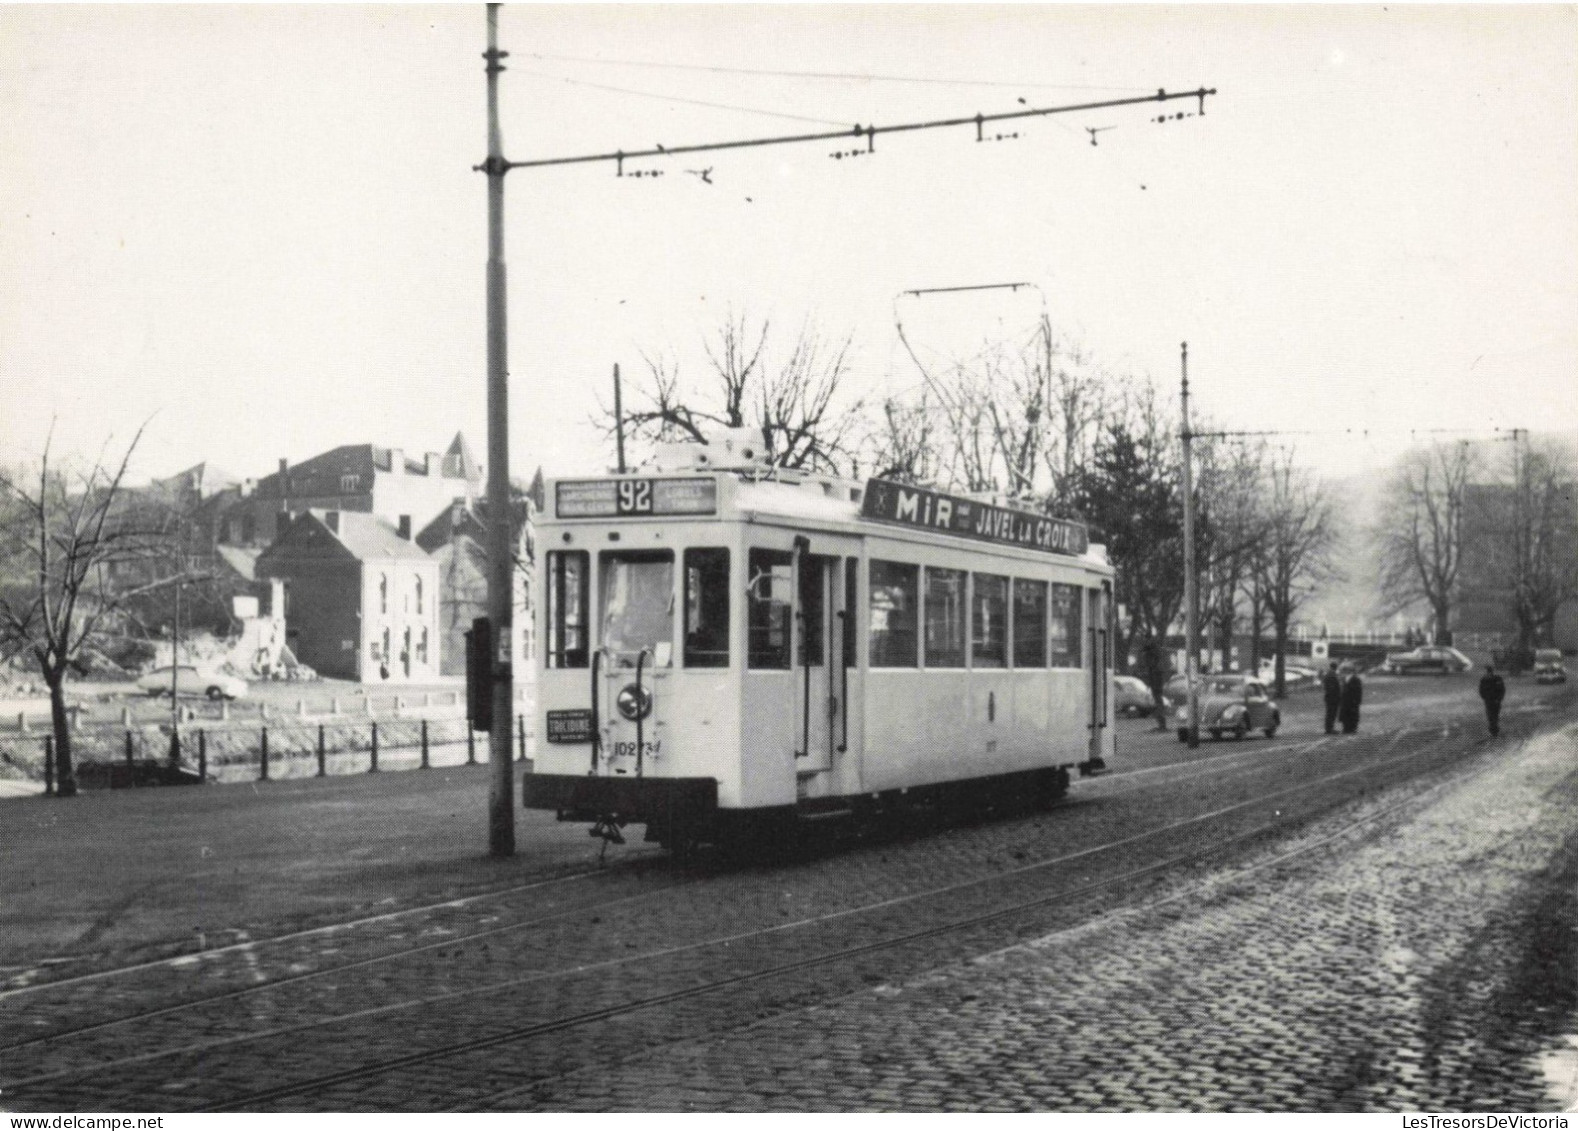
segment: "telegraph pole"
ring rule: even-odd
[[[487,4],[487,76],[488,156],[483,168],[488,178],[488,252],[486,280],[488,463],[487,502],[488,609],[492,635],[489,824],[489,852],[494,857],[512,856],[515,852],[513,771],[514,689],[511,648],[512,642],[514,550],[508,462],[508,389],[506,315],[506,273],[503,238],[504,179],[509,167],[503,156],[498,111],[498,76],[507,53],[499,50],[497,33],[498,3]]]
[[[1187,344],[1181,345],[1182,388],[1181,399],[1181,423],[1184,565],[1185,637],[1185,663],[1188,745],[1193,748],[1198,746],[1198,699],[1196,686],[1198,662],[1198,621],[1192,483],[1191,435],[1188,409]]]

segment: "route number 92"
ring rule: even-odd
[[[618,483],[617,510],[620,515],[651,514],[653,510],[653,484],[651,480],[623,480]]]

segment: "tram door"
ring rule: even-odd
[[[1088,589],[1087,594],[1088,656],[1088,690],[1089,732],[1088,759],[1099,765],[1103,760],[1104,737],[1108,723],[1108,671],[1111,665],[1107,602],[1102,589]]]
[[[839,677],[843,637],[837,612],[842,601],[843,583],[842,558],[803,551],[797,555],[796,634],[794,693],[796,697],[795,717],[798,730],[795,741],[797,772],[804,773],[830,769],[844,706]]]

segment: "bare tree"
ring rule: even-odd
[[[1464,441],[1408,452],[1388,479],[1373,536],[1378,549],[1381,570],[1379,582],[1387,613],[1397,613],[1422,603],[1432,610],[1434,643],[1451,643],[1451,616],[1462,561],[1465,494],[1478,462],[1473,447]]]
[[[35,662],[50,692],[52,727],[60,796],[73,796],[77,790],[64,692],[65,677],[117,627],[117,620],[127,601],[168,580],[126,586],[120,578],[130,569],[135,575],[150,555],[162,552],[163,531],[151,532],[117,514],[117,503],[131,456],[141,436],[140,428],[117,464],[108,466],[101,455],[86,473],[74,474],[52,462],[48,439],[33,475],[0,475],[0,495],[8,512],[0,534],[0,659],[25,654]]]
[[[1335,509],[1321,484],[1294,463],[1291,451],[1272,459],[1267,469],[1266,516],[1263,539],[1256,561],[1260,593],[1273,630],[1275,663],[1274,686],[1277,697],[1285,693],[1285,656],[1290,627],[1301,605],[1325,582],[1335,577],[1333,556],[1337,541]]]
[[[1235,631],[1239,623],[1241,601],[1247,598],[1253,607],[1254,595],[1251,581],[1258,552],[1265,541],[1267,518],[1262,498],[1267,455],[1263,444],[1219,443],[1206,439],[1197,444],[1199,459],[1197,478],[1198,507],[1197,552],[1201,570],[1202,629],[1207,638],[1215,637],[1225,666],[1229,663]],[[1258,655],[1252,655],[1249,662],[1258,663]]]
[[[746,316],[729,316],[705,345],[710,371],[709,379],[698,387],[683,382],[677,362],[643,355],[649,379],[633,391],[633,406],[624,411],[628,435],[650,443],[685,440],[706,444],[710,427],[752,428],[761,432],[768,460],[773,466],[840,473],[852,467],[861,430],[863,401],[845,397],[852,338],[830,342],[808,321],[802,326],[786,357],[776,363],[770,350],[771,322],[765,319],[753,330]],[[599,420],[609,437],[617,428],[612,409],[603,407]]]
[[[1525,653],[1549,638],[1559,608],[1578,597],[1578,471],[1570,451],[1553,442],[1529,444],[1515,441],[1512,447],[1511,486],[1491,484],[1469,490],[1471,524],[1492,534],[1466,549],[1464,573],[1475,589],[1505,603],[1516,622],[1519,652]]]

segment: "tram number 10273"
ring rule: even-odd
[[[620,515],[641,514],[651,514],[653,510],[653,484],[651,480],[636,479],[618,482],[617,510]]]

